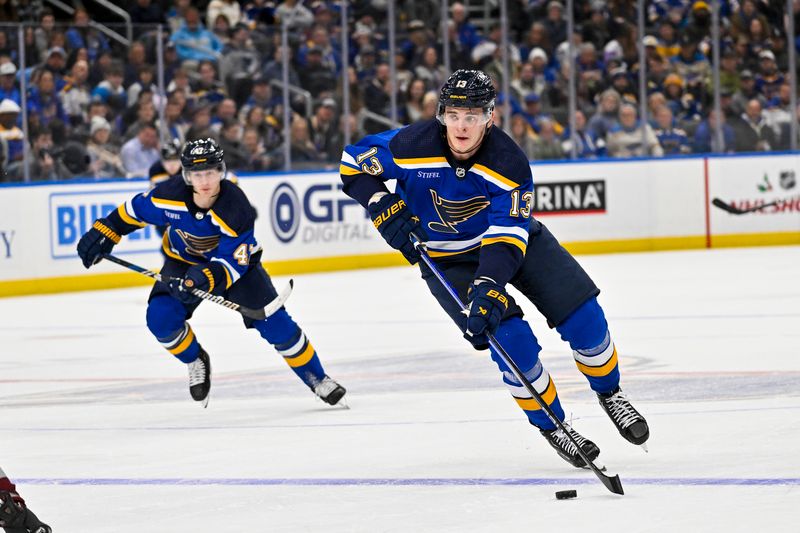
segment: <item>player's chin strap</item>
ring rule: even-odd
[[[256,309],[246,307],[217,295],[195,288],[190,291],[193,295],[220,305],[238,312],[245,316],[254,320],[261,320],[272,315],[282,308],[285,302],[291,294],[293,287],[293,280],[290,279],[286,287],[270,302],[264,308]],[[144,268],[119,258],[110,254],[103,254],[103,259],[113,262],[136,272],[156,280],[166,283],[175,278],[163,277],[158,273]]]
[[[532,396],[556,427],[563,431],[577,450],[578,454],[595,474],[609,491],[621,495],[625,493],[618,475],[611,477],[603,473],[587,455],[551,409],[517,365],[500,344],[492,333],[487,333],[489,344],[502,359],[518,380]],[[422,260],[433,273],[452,298],[459,306],[463,313],[467,311],[467,307],[461,300],[457,293],[444,276],[427,253],[424,244],[412,231],[410,239],[415,248],[419,253]]]

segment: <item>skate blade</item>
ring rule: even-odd
[[[649,453],[649,450],[646,443],[641,443],[643,444],[639,445],[645,453]]]
[[[606,472],[607,470],[606,466],[600,462],[597,459],[593,461],[598,470],[602,472]],[[587,465],[580,467],[585,470],[591,470],[591,468]]]

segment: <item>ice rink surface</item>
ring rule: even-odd
[[[619,473],[627,495],[611,495],[589,471],[574,469],[556,455],[511,400],[487,352],[474,352],[436,305],[414,268],[398,268],[298,276],[287,307],[315,344],[328,373],[348,388],[349,410],[325,406],[304,387],[275,352],[229,310],[205,303],[191,323],[211,357],[214,375],[208,410],[190,400],[185,367],[159,347],[143,323],[148,288],[0,299],[0,462],[35,512],[59,533],[224,532],[472,532],[550,531],[567,532],[798,532],[800,495],[800,246],[593,256],[579,258],[604,292],[600,295],[620,354],[624,388],[650,422],[649,454],[623,440],[603,414],[565,345],[527,301],[522,304],[543,347],[542,359],[555,380],[566,412],[580,432],[597,442],[610,473]],[[577,489],[577,500],[556,501],[555,490]]]

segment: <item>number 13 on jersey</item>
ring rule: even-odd
[[[513,217],[519,217],[520,215],[524,218],[529,218],[531,214],[531,202],[534,194],[530,191],[523,192],[519,190],[513,190],[511,193],[511,207],[509,215]],[[520,199],[524,205],[520,207]]]

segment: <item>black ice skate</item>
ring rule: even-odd
[[[187,364],[189,377],[190,393],[192,397],[195,401],[202,402],[203,408],[207,407],[209,397],[211,382],[211,368],[209,356],[201,347],[197,360]]]
[[[312,390],[317,396],[330,405],[335,405],[342,399],[346,392],[345,388],[326,375],[322,380],[315,384]]]
[[[561,429],[553,430],[540,430],[540,432],[561,457],[574,466],[578,468],[583,468],[588,466],[578,453],[576,447]],[[565,428],[578,444],[591,461],[594,461],[598,456],[600,452],[599,448],[592,442],[578,433],[566,423],[563,424]]]
[[[647,451],[645,443],[649,437],[649,428],[645,419],[632,405],[619,387],[608,394],[597,394],[600,404],[614,424],[619,432],[625,439],[634,444],[640,445]]]

